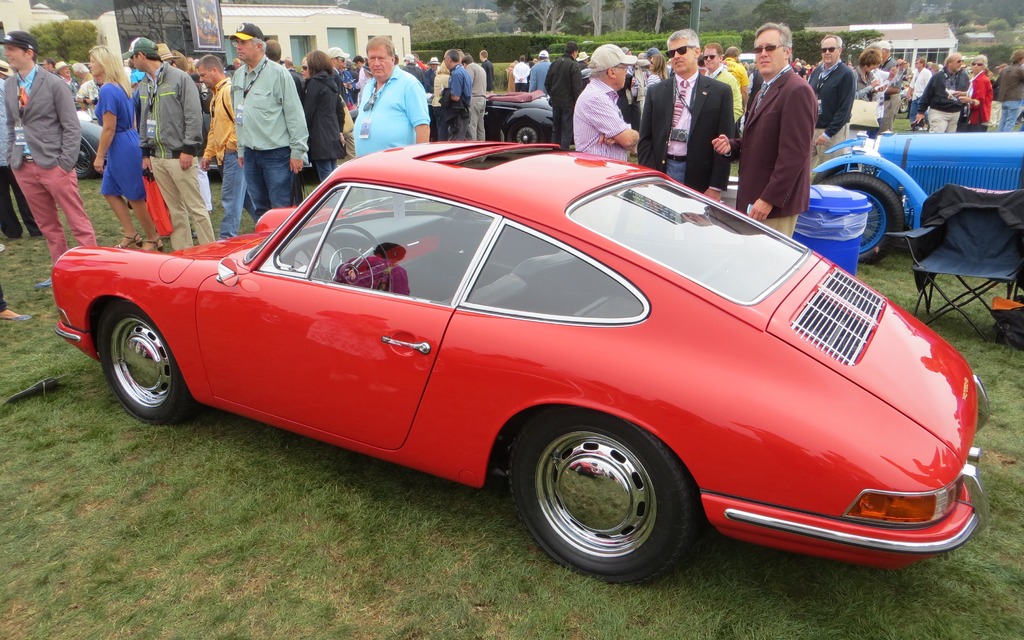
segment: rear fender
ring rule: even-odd
[[[545,125],[550,129],[552,125],[552,114],[551,110],[535,108],[526,108],[517,110],[508,117],[504,124],[504,128],[507,133],[514,125],[520,122],[524,119],[534,123],[541,123]]]
[[[906,198],[906,209],[911,213],[906,218],[907,228],[919,228],[921,211],[927,195],[906,171],[894,163],[880,156],[861,154],[847,154],[827,161],[813,169],[813,173],[821,176],[864,171],[864,167],[874,167],[874,175],[888,184],[899,197],[901,187]],[[841,143],[836,148],[842,147]]]

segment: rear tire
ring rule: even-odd
[[[862,193],[867,196],[872,208],[868,215],[868,221],[861,241],[859,262],[869,264],[880,262],[890,249],[890,240],[883,234],[903,230],[903,206],[899,197],[888,184],[875,176],[859,172],[850,172],[830,175],[822,179],[817,183],[838,186]]]
[[[547,412],[532,420],[518,437],[511,453],[510,486],[521,519],[537,543],[557,562],[576,571],[613,583],[643,582],[656,578],[671,570],[694,541],[701,522],[697,487],[689,474],[669,448],[646,431],[610,416],[584,410],[568,408]]]
[[[520,123],[515,125],[509,130],[509,135],[505,138],[509,141],[521,144],[535,144],[542,141],[542,130],[537,126],[530,123]]]
[[[81,140],[79,152],[75,167],[76,176],[80,180],[96,178],[100,175],[94,168],[95,153],[85,140]]]
[[[114,394],[128,413],[140,420],[154,424],[167,424],[180,422],[194,415],[200,407],[191,394],[169,347],[153,321],[137,305],[121,300],[111,304],[105,309],[99,324],[98,350],[104,374]]]

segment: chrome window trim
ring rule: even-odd
[[[503,217],[492,237],[485,253],[480,260],[472,279],[458,303],[460,308],[490,315],[523,319],[559,324],[599,326],[626,326],[638,324],[647,318],[650,312],[650,304],[646,296],[626,278],[597,260],[567,244],[529,227]],[[506,227],[511,227],[552,245],[568,253],[592,266],[622,286],[641,303],[641,312],[634,316],[622,318],[584,318],[520,311],[468,302],[466,299],[477,281],[501,234]]]
[[[591,193],[569,205],[565,214],[572,223],[596,235],[604,238],[622,247],[632,254],[659,265],[700,287],[724,299],[741,306],[755,306],[771,295],[793,276],[813,254],[811,250],[804,246],[757,221],[745,217],[724,205],[696,192],[684,192],[673,183],[663,179],[647,177],[615,183]],[[645,184],[659,184],[674,188],[686,196],[697,200],[702,203],[721,207],[731,214],[741,217],[782,240],[797,250],[801,251],[803,255],[770,286],[757,297],[749,301],[738,300],[691,277],[658,260],[643,253],[607,235],[594,230],[584,225],[572,217],[573,211],[612,192]]]
[[[377,185],[364,182],[346,182],[328,191],[279,244],[257,271],[266,275],[273,275],[293,279],[300,279],[310,283],[334,287],[352,291],[371,292],[372,294],[420,302],[453,309],[469,290],[469,286],[491,245],[503,219],[499,214],[455,200],[411,190]],[[357,188],[373,189],[377,191],[424,199],[458,208],[490,218],[490,224],[467,267],[459,284],[456,288],[451,301],[444,303],[419,297],[369,289],[343,283],[315,280],[310,277],[315,261],[311,262],[304,273],[279,269],[273,265],[278,254],[294,237],[313,213],[317,211],[319,205],[341,189],[345,191],[332,211],[316,245],[314,256],[319,256],[328,232],[335,221],[350,191]]]

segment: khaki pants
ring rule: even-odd
[[[879,132],[892,131],[895,118],[897,114],[901,103],[901,99],[899,94],[892,94],[883,104],[883,114]]]
[[[811,168],[817,167],[826,160],[825,155],[826,150],[848,139],[849,137],[849,125],[844,125],[826,144],[822,145],[815,144],[818,138],[824,133],[824,129],[815,129],[812,141],[811,158]]]
[[[798,216],[794,215],[792,216],[771,218],[767,218],[761,221],[765,225],[789,237],[792,237],[794,233]]]
[[[172,249],[177,250],[194,246],[191,234],[194,228],[199,244],[207,244],[215,240],[210,217],[200,193],[197,172],[198,163],[194,161],[187,171],[182,170],[178,159],[151,158],[152,172],[167,206],[173,229],[170,237]]]
[[[959,111],[950,113],[937,110],[938,109],[929,109],[927,114],[929,125],[929,133],[955,133],[960,115]]]

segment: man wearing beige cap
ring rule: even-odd
[[[594,50],[590,57],[589,67],[591,71],[590,81],[576,101],[573,120],[573,131],[576,150],[617,160],[626,161],[629,153],[635,150],[639,136],[623,119],[617,104],[618,92],[625,84],[628,67],[637,63],[637,57],[624,54],[621,48],[613,44],[605,44]]]
[[[331,61],[335,71],[334,76],[334,80],[337,86],[339,95],[344,99],[347,106],[354,107],[355,102],[352,93],[354,83],[354,79],[350,71],[348,70],[347,61],[349,54],[339,47],[331,47],[326,52]]]

